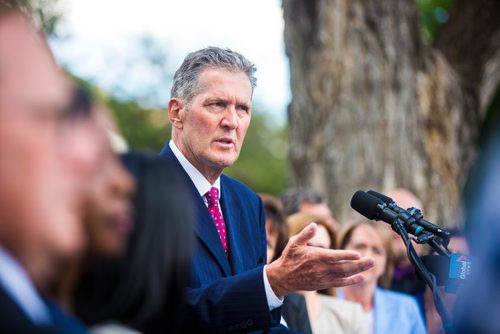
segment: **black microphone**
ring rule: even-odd
[[[396,212],[404,215],[407,214],[411,215],[414,219],[416,224],[421,226],[428,231],[441,237],[449,240],[451,233],[428,221],[423,218],[422,212],[418,209],[413,207],[406,210],[398,206],[393,199],[385,195],[372,190],[369,190],[367,193],[376,197],[382,200],[390,208]]]
[[[416,223],[412,216],[405,211],[405,213],[398,213],[388,207],[386,203],[379,198],[363,191],[359,190],[353,195],[351,202],[351,207],[358,212],[369,219],[374,220],[381,220],[392,225],[398,219],[402,220],[403,225],[408,232],[416,236],[418,243],[426,243],[430,241],[434,238],[434,235],[424,229]]]

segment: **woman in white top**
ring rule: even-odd
[[[362,316],[363,314],[360,306],[356,304],[335,297],[335,290],[331,289],[320,293],[317,291],[301,291],[306,300],[307,308],[312,329],[313,334],[332,333],[365,333],[362,325],[363,321]],[[289,228],[289,236],[291,237],[297,234],[312,222],[315,222],[318,226],[316,235],[308,242],[309,246],[331,249],[335,249],[335,234],[330,225],[320,218],[306,213],[297,213],[287,217],[287,224]]]

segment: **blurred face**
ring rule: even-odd
[[[469,248],[467,240],[464,237],[460,236],[452,236],[449,241],[448,248],[452,253],[458,253],[468,255],[469,253]]]
[[[397,233],[393,231],[390,225],[383,223],[391,232],[392,240],[392,245],[394,256],[394,261],[397,266],[402,267],[412,266],[407,256],[406,251],[406,247],[402,239]],[[392,198],[399,206],[406,209],[411,207],[422,208],[422,204],[420,200],[413,194],[407,190],[399,188],[392,191],[388,193],[388,196]],[[425,249],[424,245],[418,244],[412,241],[413,246],[420,256]]]
[[[374,259],[375,263],[374,267],[364,272],[365,280],[366,283],[376,284],[378,279],[381,277],[384,271],[387,259],[386,251],[381,238],[377,232],[371,227],[367,225],[361,225],[356,227],[352,233],[351,239],[344,249],[357,251],[363,256],[371,257]]]
[[[189,105],[185,101],[174,98],[169,101],[169,116],[173,126],[173,140],[186,157],[209,181],[214,181],[221,174],[223,169],[233,164],[237,160],[247,130],[250,123],[251,113],[251,103],[252,89],[250,81],[246,74],[242,72],[232,72],[221,69],[208,68],[202,71],[199,80],[200,92],[194,97]]]
[[[133,226],[131,212],[130,196],[135,188],[135,183],[131,176],[122,164],[119,158],[111,149],[108,143],[100,156],[100,167],[95,177],[90,181],[86,203],[85,218],[85,229],[86,227],[89,243],[89,250],[92,254],[101,255],[113,255],[118,253],[122,250],[127,236]]]
[[[330,209],[326,203],[306,203],[301,203],[300,211],[322,218],[327,224],[329,224],[334,231],[338,230],[339,226],[337,222],[333,217]]]
[[[56,66],[47,48],[39,36],[21,16],[14,14],[0,20],[0,233],[0,242],[24,264],[32,275],[45,270],[50,258],[73,255],[84,246],[81,223],[83,187],[97,167],[97,153],[100,145],[96,137],[98,129],[89,121],[69,122],[62,116],[70,103],[70,88],[65,78]]]
[[[328,249],[332,248],[331,247],[331,240],[327,230],[323,225],[318,225],[317,231],[315,235],[308,243],[309,246],[318,247]]]

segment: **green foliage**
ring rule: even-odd
[[[113,114],[118,124],[119,129],[126,140],[130,148],[159,152],[166,141],[170,138],[171,132],[166,111],[159,109],[150,109],[141,107],[138,103],[132,100],[128,101],[123,101],[111,95],[106,94],[90,82],[74,76],[71,76],[75,83],[80,87],[89,93],[98,101],[104,104]]]
[[[146,109],[142,108],[134,101],[123,102],[111,96],[105,99],[106,104],[113,112],[117,120],[118,125],[130,148],[137,149],[147,150],[155,152],[159,152],[165,143],[170,137],[170,128],[167,117],[166,111],[154,109]]]
[[[58,23],[60,23],[64,16],[64,10],[59,0],[20,0],[23,4],[27,4],[31,9],[33,13],[34,18],[38,25],[44,30],[47,35],[51,37],[58,37],[57,31],[57,27]]]
[[[282,193],[286,186],[286,160],[287,150],[286,137],[287,139],[286,127],[273,124],[269,115],[259,111],[253,111],[252,120],[246,136],[240,156],[237,162],[225,171],[225,173],[243,182],[255,191],[268,193],[274,195],[278,195]]]
[[[420,11],[421,31],[423,37],[426,42],[432,43],[436,32],[441,24],[445,23],[448,19],[450,10],[454,4],[454,0],[418,0],[417,3]]]

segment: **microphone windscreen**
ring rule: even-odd
[[[384,202],[384,203],[389,204],[394,202],[393,199],[383,194],[377,192],[373,190],[369,190],[367,193],[380,199]]]
[[[358,190],[353,196],[351,200],[351,207],[358,212],[369,219],[373,220],[377,220],[378,216],[378,209],[377,205],[383,203],[380,199],[365,192],[360,190]]]
[[[436,277],[437,285],[440,286],[445,286],[448,280],[450,268],[450,261],[448,257],[437,255],[427,255],[421,257],[421,259],[427,269],[431,273]]]

